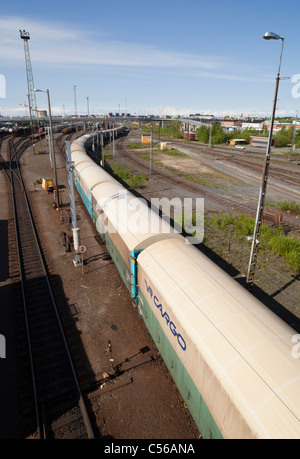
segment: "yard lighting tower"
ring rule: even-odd
[[[77,86],[75,85],[73,86],[74,92],[74,97],[75,113],[76,118],[77,116],[77,103],[76,94],[76,90]]]
[[[58,187],[57,174],[56,165],[55,154],[53,136],[52,123],[51,108],[50,99],[49,88],[45,91],[38,89],[34,89],[35,92],[43,92],[47,94],[48,106],[49,117],[50,137],[50,142],[51,146],[53,163],[54,171],[55,188],[56,192],[56,203],[58,209],[60,206],[60,200]]]
[[[89,97],[86,97],[87,101],[87,115],[89,118]]]
[[[276,79],[275,92],[273,104],[272,116],[271,121],[268,141],[263,170],[260,192],[257,210],[251,250],[247,276],[247,283],[252,287],[253,283],[256,265],[257,256],[259,248],[260,240],[260,236],[265,198],[267,185],[268,173],[269,166],[270,160],[270,154],[272,137],[275,115],[278,91],[279,82],[280,78],[280,72],[283,48],[284,42],[284,38],[272,32],[266,32],[263,38],[266,40],[271,40],[273,39],[282,41],[281,51],[279,64],[278,71]]]
[[[26,66],[27,83],[28,89],[28,95],[29,115],[30,117],[31,131],[33,135],[33,122],[32,118],[33,118],[32,112],[36,111],[35,112],[36,118],[38,114],[37,109],[36,98],[34,90],[34,85],[32,68],[29,47],[29,42],[30,36],[29,32],[23,30],[19,30],[21,39],[23,39],[24,43],[25,62]]]

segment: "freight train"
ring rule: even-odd
[[[133,300],[169,370],[203,438],[256,439],[300,438],[300,355],[296,332],[209,259],[164,221],[143,202],[142,203],[86,154],[85,144],[91,136],[84,136],[72,142],[71,149],[75,184],[91,217],[103,239]],[[118,128],[116,133],[121,133],[123,128]]]

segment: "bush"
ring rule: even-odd
[[[289,143],[289,139],[287,135],[282,134],[278,134],[274,136],[275,143],[275,147],[286,147]]]
[[[204,143],[209,143],[209,128],[206,126],[202,125],[200,128],[196,129],[196,139]]]
[[[300,274],[300,240],[293,237],[287,237],[282,234],[276,235],[270,239],[269,244],[269,248],[275,253],[283,257],[287,260],[289,267],[293,270],[296,275]]]
[[[149,179],[148,178],[145,174],[131,174],[133,173],[125,168],[126,167],[119,165],[115,165],[117,166],[113,166],[113,176],[117,179],[119,178],[125,182],[128,187],[133,188],[138,188],[144,186],[144,182]]]
[[[246,215],[242,215],[238,217],[236,217],[235,227],[235,231],[237,234],[244,235],[253,235],[254,227],[254,219]]]

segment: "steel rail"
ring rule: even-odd
[[[20,279],[22,295],[24,314],[25,321],[27,342],[30,362],[32,381],[33,392],[35,409],[35,415],[36,419],[37,427],[38,438],[41,438],[41,431],[39,417],[38,403],[37,390],[35,380],[35,373],[34,369],[32,352],[30,342],[30,336],[28,320],[27,312],[26,307],[26,301],[24,285],[23,272],[21,261],[21,251],[20,242],[17,229],[18,227],[18,223],[16,206],[15,191],[13,176],[12,171],[13,173],[11,150],[13,150],[15,157],[13,142],[9,142],[10,170],[10,183],[11,187],[12,197],[14,216],[14,222],[16,233],[17,250],[19,263]]]
[[[81,392],[71,357],[53,295],[49,279],[43,258],[34,222],[22,177],[19,162],[19,158],[28,145],[26,143],[18,152],[11,141],[9,146],[14,150],[10,154],[10,159],[11,171],[14,170],[11,163],[14,158],[20,179],[19,185],[21,190],[31,227],[31,233],[35,241],[36,246],[35,248],[38,254],[40,263],[41,274],[45,280],[48,288],[48,292],[52,303],[52,307],[56,317],[56,322],[59,328],[60,334],[71,370],[73,380],[78,396],[78,403],[86,430],[88,438],[94,438],[94,436],[89,418]],[[39,438],[45,438],[46,433],[45,426],[41,427],[41,419],[45,420],[45,415],[40,415],[39,402],[39,395],[36,382],[36,372],[32,349],[32,342],[28,317],[28,311],[25,287],[26,276],[24,273],[24,266],[22,266],[22,250],[20,236],[20,231],[18,217],[18,211],[16,201],[16,190],[14,185],[13,174],[11,173],[11,183],[14,207],[14,216],[17,239],[20,271],[23,305],[25,315],[27,338],[29,348],[30,364],[32,373],[36,419]],[[42,405],[42,411],[46,408]]]
[[[256,210],[243,204],[221,196],[204,189],[198,185],[193,185],[179,178],[176,178],[166,172],[161,171],[157,167],[153,166],[152,169],[152,175],[192,192],[196,193],[200,193],[206,198],[230,208],[253,217],[255,217]],[[123,144],[125,140],[124,136],[117,141],[117,148],[121,156],[126,159],[134,165],[146,171],[149,171],[149,166],[144,161],[139,159],[132,155],[125,149]],[[296,225],[288,223],[283,225],[286,228],[299,234],[300,227]],[[265,215],[265,220],[272,220],[271,214],[273,216],[274,222],[277,214],[269,213]]]
[[[206,197],[220,204],[234,208],[242,212],[253,215],[255,212],[254,210],[242,204],[220,196],[205,189],[197,185],[193,185],[186,182],[167,173],[160,170],[155,165],[152,169],[152,174],[156,176],[190,191],[203,194]],[[126,137],[123,137],[117,141],[117,147],[119,151],[121,156],[125,157],[128,161],[144,170],[149,170],[149,166],[146,165],[142,160],[138,160],[135,156],[130,155],[124,147],[123,144]]]

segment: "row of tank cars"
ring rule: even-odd
[[[300,437],[300,358],[294,353],[296,332],[286,324],[228,275],[172,228],[144,203],[140,201],[86,154],[85,144],[92,136],[85,135],[74,141],[71,145],[75,184],[96,227],[106,244],[112,258],[164,360],[203,438],[224,438],[231,439],[254,438],[272,439]],[[123,127],[118,127],[117,134],[123,133]]]
[[[32,135],[35,136],[41,135],[45,133],[46,131],[44,126],[35,126],[32,128],[29,126],[22,126],[16,127],[10,126],[8,127],[2,127],[0,130],[0,137],[2,137],[10,134],[16,137],[23,137]],[[54,133],[58,132],[62,132],[64,134],[68,134],[76,131],[76,127],[74,126],[70,126],[64,127],[61,125],[57,125],[59,126],[53,126],[52,130],[53,130]]]

